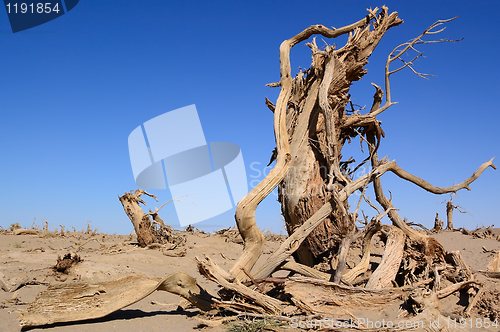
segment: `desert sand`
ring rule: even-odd
[[[91,283],[117,279],[130,274],[139,274],[150,277],[163,277],[175,271],[183,271],[196,278],[199,284],[213,294],[217,292],[219,286],[199,275],[194,257],[208,256],[227,271],[242,252],[242,245],[237,238],[200,232],[179,232],[186,240],[184,244],[174,249],[157,248],[151,249],[141,248],[137,245],[135,235],[126,236],[101,234],[90,231],[57,233],[39,231],[31,235],[16,235],[11,231],[3,230],[0,236],[0,278],[5,289],[0,291],[0,308],[1,332],[21,331],[18,318],[20,312],[24,311],[37,294],[52,285],[82,281]],[[101,319],[53,325],[28,329],[32,331],[76,332],[85,331],[172,331],[181,332],[196,329],[217,332],[227,330],[227,325],[212,327],[200,326],[200,311],[196,308],[183,309],[179,305],[183,299],[177,295],[158,291],[138,302]],[[432,235],[449,251],[460,250],[465,260],[480,281],[484,282],[489,293],[490,312],[484,312],[481,300],[473,310],[473,317],[494,317],[491,308],[497,309],[496,318],[500,313],[500,299],[491,298],[491,294],[500,294],[500,279],[489,278],[477,271],[486,270],[495,249],[500,251],[499,230],[495,229],[490,238],[479,238],[456,231],[445,231]],[[355,313],[359,317],[366,317],[372,319],[397,317],[398,308],[393,306],[390,310]],[[68,254],[80,256],[81,261],[71,266],[65,271],[57,271],[54,267],[59,259]],[[460,318],[447,310],[461,301],[456,292],[442,302],[441,312],[446,316]],[[266,244],[265,254],[260,259],[261,264],[280,244],[284,237],[274,236]],[[463,331],[487,330],[500,331],[500,327],[487,329],[468,328],[457,329]],[[279,330],[296,330],[288,323]],[[372,259],[378,260],[375,252]],[[280,272],[282,277],[288,273]]]

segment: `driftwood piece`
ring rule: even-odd
[[[38,326],[56,323],[77,321],[100,318],[105,316],[139,301],[157,290],[167,291],[183,297],[202,310],[210,310],[214,304],[214,298],[196,283],[195,279],[183,272],[176,272],[164,278],[153,278],[137,275],[131,275],[116,280],[97,283],[76,283],[51,286],[45,291],[41,292],[20,316],[20,322],[22,327]]]
[[[399,269],[403,255],[406,237],[403,231],[393,226],[384,225],[382,229],[388,229],[385,250],[381,262],[370,278],[366,285],[366,288],[371,289],[380,289],[390,287]]]
[[[11,292],[12,285],[11,284],[9,279],[1,272],[0,273],[0,287],[3,291],[7,292]]]

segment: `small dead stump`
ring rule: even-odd
[[[172,233],[173,229],[169,226],[165,224],[158,214],[159,210],[168,202],[153,211],[145,214],[140,204],[146,205],[146,203],[140,198],[143,194],[151,197],[157,201],[156,196],[152,195],[141,189],[138,189],[134,192],[126,192],[123,196],[119,196],[119,199],[127,215],[133,224],[137,237],[140,246],[144,248],[154,243],[161,243],[159,244],[170,243],[177,245],[179,245],[183,243],[185,239]]]

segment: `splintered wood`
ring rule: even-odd
[[[134,275],[107,282],[96,284],[81,283],[65,284],[55,286],[51,286],[45,291],[39,294],[20,317],[21,326],[26,327],[44,325],[62,322],[67,322],[98,318],[103,317],[109,314],[132,304],[144,298],[156,290],[161,283],[161,279],[155,279]]]
[[[299,301],[308,308],[311,312],[327,314],[338,308],[349,309],[370,308],[375,309],[386,306],[395,301],[402,298],[404,294],[408,294],[408,290],[404,291],[399,288],[388,288],[375,290],[361,287],[353,287],[345,286],[325,281],[306,278],[292,278],[286,281],[285,286],[285,292],[291,295],[294,302]]]
[[[176,272],[164,278],[150,278],[139,275],[131,275],[116,280],[97,283],[73,283],[49,286],[47,290],[41,292],[20,316],[20,322],[22,327],[38,326],[56,323],[78,321],[99,318],[106,316],[139,301],[157,290],[167,291],[181,296],[199,308],[206,311],[211,309],[213,304],[213,297],[196,283],[195,279],[182,272]]]

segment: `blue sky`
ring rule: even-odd
[[[384,5],[373,1],[318,1],[313,3],[302,1],[119,1],[81,1],[71,12],[43,25],[15,34],[11,32],[6,12],[0,9],[0,110],[2,118],[0,133],[0,226],[5,228],[16,222],[29,227],[35,218],[48,221],[51,228],[65,226],[83,229],[90,220],[92,226],[109,233],[128,234],[133,228],[116,196],[136,188],[129,160],[127,138],[132,130],[146,121],[166,112],[196,103],[207,141],[233,142],[241,147],[250,182],[261,178],[275,144],[272,125],[272,114],[263,103],[265,95],[274,101],[280,91],[264,85],[279,80],[279,44],[312,24],[340,27],[358,20],[366,14],[365,8]],[[392,100],[400,102],[379,116],[387,136],[382,142],[379,154],[396,160],[402,168],[439,186],[446,186],[463,181],[483,162],[500,155],[498,129],[500,114],[497,97],[500,72],[498,64],[500,25],[497,17],[500,7],[499,1],[427,1],[414,2],[385,1],[390,11],[397,11],[405,23],[390,30],[376,49],[367,66],[369,73],[352,87],[352,98],[358,105],[370,105],[373,94],[372,82],[382,85],[384,60],[394,47],[416,36],[437,20],[457,16],[440,38],[466,38],[459,43],[423,46],[426,58],[417,61],[417,70],[438,76],[426,81],[408,72],[397,73],[392,80]],[[455,227],[499,224],[497,210],[500,194],[500,172],[489,169],[471,186],[472,192],[460,191],[454,201],[472,214],[455,214]],[[384,190],[392,192],[393,202],[404,218],[431,227],[436,211],[445,217],[443,200],[449,197],[432,195],[387,173],[383,178]],[[275,194],[271,194],[258,208],[257,217],[259,227],[281,232],[283,223]],[[301,43],[292,50],[292,71],[310,66],[310,50]],[[206,228],[234,225],[234,209],[206,222]],[[161,203],[147,199],[148,207],[158,206],[172,198],[167,190],[152,190]],[[163,219],[175,227],[179,226],[173,205],[163,207]],[[345,39],[333,41],[341,45]]]

